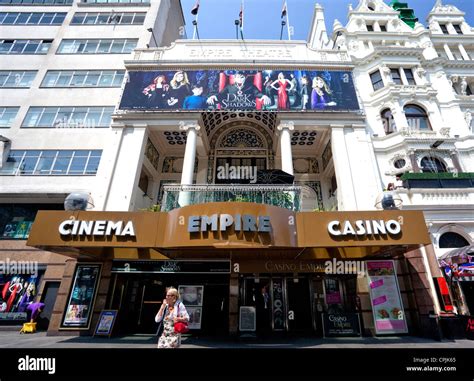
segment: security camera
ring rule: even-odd
[[[90,209],[93,205],[92,200],[89,194],[84,192],[76,192],[69,194],[66,198],[64,202],[64,206],[65,210],[85,210]]]

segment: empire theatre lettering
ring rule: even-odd
[[[214,214],[210,216],[202,215],[204,216],[190,216],[188,220],[188,232],[190,233],[211,231],[214,232],[220,231],[222,232],[226,231],[233,226],[235,232],[265,232],[267,233],[271,231],[270,216],[263,216],[243,215],[237,214],[233,216],[229,214]]]

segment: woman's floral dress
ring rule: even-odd
[[[179,312],[179,317],[186,318],[189,322],[189,316],[183,303],[177,303],[171,312],[169,312],[169,308],[166,309],[163,324],[163,332],[159,339],[158,344],[158,348],[178,348],[181,344],[181,334],[174,332],[174,318],[178,316],[178,310]]]

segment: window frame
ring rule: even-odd
[[[425,130],[432,131],[432,128],[430,120],[428,114],[424,108],[415,104],[413,104],[409,103],[409,104],[404,105],[403,110],[405,114],[408,124],[412,130],[423,131]],[[427,128],[414,127],[410,125],[410,120],[423,120],[421,119],[425,120]],[[410,107],[412,107],[422,112],[420,114],[412,113],[410,114],[405,110]]]
[[[138,43],[138,39],[128,39],[121,38],[117,39],[63,39],[60,44],[56,52],[57,55],[76,54],[88,54],[130,54],[136,47]],[[101,51],[100,46],[105,43],[109,43],[108,47],[108,51]],[[121,51],[113,51],[113,46],[121,43]],[[130,51],[126,51],[125,47],[134,42],[134,47]],[[92,46],[96,43],[95,49],[91,49],[91,51],[85,51],[87,46]],[[64,52],[60,50],[64,50],[64,46],[67,46],[70,51]]]
[[[11,150],[7,159],[7,163],[10,159],[18,159],[13,162],[17,164],[12,165],[11,173],[8,173],[5,168],[0,169],[0,176],[93,176],[97,175],[103,152],[103,150],[83,150],[79,149],[77,150]],[[86,159],[83,161],[82,170],[76,170],[72,173],[71,169],[75,157]],[[40,163],[46,158],[50,162],[48,169],[44,169]],[[94,170],[91,170],[90,166],[91,158],[94,158]],[[58,165],[62,165],[63,169],[58,169]],[[59,164],[61,159],[63,164]],[[24,167],[28,164],[27,168]]]
[[[382,74],[379,69],[378,69],[371,73],[369,73],[369,76],[371,80],[372,86],[374,90],[375,91],[379,90],[384,87],[385,87],[385,84],[383,80]],[[374,77],[378,75],[380,78],[379,80]],[[380,83],[382,85],[379,87]]]

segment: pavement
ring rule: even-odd
[[[297,337],[287,338],[272,338],[264,339],[246,338],[234,339],[226,337],[222,338],[210,337],[184,336],[182,340],[182,348],[365,348],[431,348],[474,348],[474,340],[447,340],[437,341],[413,336],[393,337],[336,338]],[[121,348],[125,349],[132,348],[156,348],[158,337],[149,335],[138,335],[115,337],[110,338],[85,336],[78,337],[64,336],[47,336],[45,331],[32,334],[21,334],[17,331],[0,331],[0,348],[29,348],[33,349],[44,348]]]

